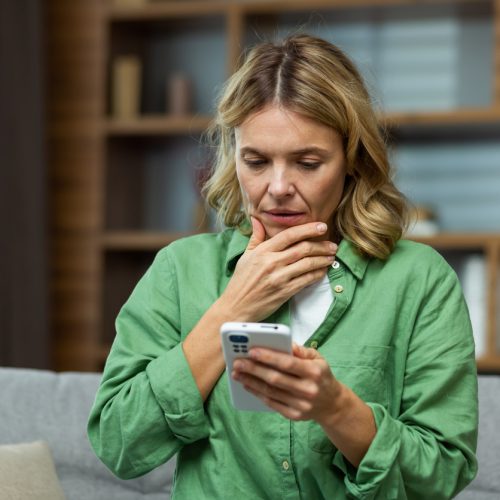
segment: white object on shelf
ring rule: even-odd
[[[411,221],[408,228],[407,235],[413,237],[423,237],[432,236],[438,233],[440,229],[436,217],[436,213],[434,209],[428,206],[420,205],[412,205],[410,213]]]
[[[464,294],[469,310],[473,331],[476,348],[476,357],[478,358],[486,353],[486,340],[487,336],[486,325],[486,315],[487,309],[486,290],[487,286],[486,264],[484,256],[476,254],[472,254],[464,259],[459,275],[461,279]]]
[[[435,235],[439,233],[439,227],[436,221],[432,220],[417,220],[411,225],[408,230],[407,235],[413,237],[424,237],[431,236]]]

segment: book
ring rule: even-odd
[[[115,7],[138,7],[142,6],[148,2],[148,0],[112,0],[112,5]]]
[[[132,118],[137,117],[140,113],[141,81],[142,65],[139,57],[134,55],[125,55],[116,57],[113,63],[112,74],[112,115],[117,118]]]

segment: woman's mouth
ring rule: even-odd
[[[286,210],[273,209],[273,210],[263,212],[264,217],[270,222],[281,225],[286,226],[293,226],[299,224],[305,216],[305,212],[301,212]]]

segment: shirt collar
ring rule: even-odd
[[[362,280],[370,259],[361,255],[353,244],[344,239],[340,242],[336,257],[339,261],[347,267],[350,271],[358,280]],[[233,271],[239,258],[244,252],[248,244],[249,236],[245,236],[237,229],[235,229],[228,245],[225,262],[226,275],[230,275]]]
[[[352,242],[344,239],[340,242],[336,255],[336,259],[346,266],[350,271],[358,280],[362,280],[369,262],[371,258],[361,255]]]

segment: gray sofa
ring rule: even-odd
[[[86,420],[100,380],[100,374],[70,373],[56,373],[45,371],[22,369],[0,368],[0,445],[44,440],[49,443],[60,482],[68,500],[166,500],[169,496],[175,464],[173,460],[141,478],[126,481],[115,478],[93,454],[86,436]],[[480,393],[479,474],[473,483],[456,498],[463,500],[498,500],[500,496],[500,376],[481,376],[479,385]]]
[[[0,368],[0,444],[8,444],[43,440],[49,443],[59,480],[68,500],[167,500],[169,496],[175,465],[173,460],[167,464],[140,478],[126,481],[116,478],[99,460],[92,451],[86,435],[87,418],[100,381],[100,374],[80,373],[57,373],[46,371],[22,369]],[[0,484],[0,499],[4,500]]]

